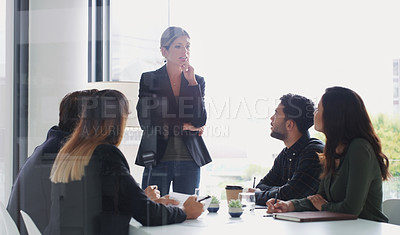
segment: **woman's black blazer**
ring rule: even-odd
[[[175,97],[170,83],[166,67],[165,65],[156,71],[143,73],[141,77],[139,91],[139,99],[136,107],[139,123],[143,131],[143,133],[135,164],[144,166],[143,156],[150,152],[155,153],[155,163],[159,162],[165,152],[167,145],[169,136],[181,136],[189,152],[193,159],[199,167],[211,162],[211,158],[203,140],[201,136],[196,132],[182,130],[183,123],[190,123],[197,128],[205,125],[207,117],[204,100],[205,82],[203,77],[195,75],[198,85],[190,87],[182,72],[180,93],[179,97]]]

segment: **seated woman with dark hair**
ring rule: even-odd
[[[128,114],[128,101],[123,94],[115,90],[104,90],[98,92],[92,99],[88,100],[87,107],[83,109],[80,122],[57,156],[51,172],[52,190],[51,197],[52,201],[49,226],[48,224],[44,234],[128,234],[129,222],[132,217],[144,225],[158,225],[182,222],[186,219],[196,219],[203,211],[203,204],[196,201],[195,196],[191,197],[183,204],[183,209],[163,205],[149,199],[130,174],[128,164],[123,154],[117,147],[122,139]]]
[[[382,181],[387,179],[391,176],[388,170],[389,160],[382,152],[381,143],[375,132],[364,104],[360,96],[352,90],[341,87],[327,88],[320,101],[314,115],[315,130],[325,133],[326,141],[324,152],[321,156],[321,162],[323,166],[322,180],[317,194],[301,199],[286,201],[278,201],[275,205],[273,199],[267,202],[268,209],[267,213],[280,212],[317,210],[347,213],[356,215],[360,218],[383,222],[388,222],[387,218],[382,212]]]

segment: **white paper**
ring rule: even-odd
[[[170,192],[169,194],[169,198],[175,200],[179,202],[179,205],[175,205],[178,207],[182,208],[184,203],[190,195],[186,194],[178,193],[174,192]]]
[[[175,192],[170,192],[169,197],[171,199],[175,200],[179,202],[179,205],[175,205],[178,207],[182,208],[184,203],[187,199],[189,197],[193,195],[179,193]],[[206,210],[210,204],[211,202],[211,198],[209,198],[202,201],[204,204],[204,209]],[[205,197],[206,196],[199,196],[197,199],[199,200]]]

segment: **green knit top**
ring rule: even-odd
[[[382,213],[382,180],[380,168],[374,151],[370,143],[366,140],[362,138],[356,138],[350,144],[347,151],[341,159],[340,165],[333,174],[328,175],[322,179],[319,187],[318,194],[322,195],[328,202],[322,206],[322,211],[327,211],[347,213],[358,215],[359,218],[383,222],[388,222],[388,218]],[[292,200],[296,211],[317,210],[307,198]]]

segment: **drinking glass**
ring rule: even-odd
[[[253,192],[241,192],[243,193],[239,193],[239,198],[242,204],[244,211],[251,212],[249,213],[254,213],[255,207],[255,193]]]

